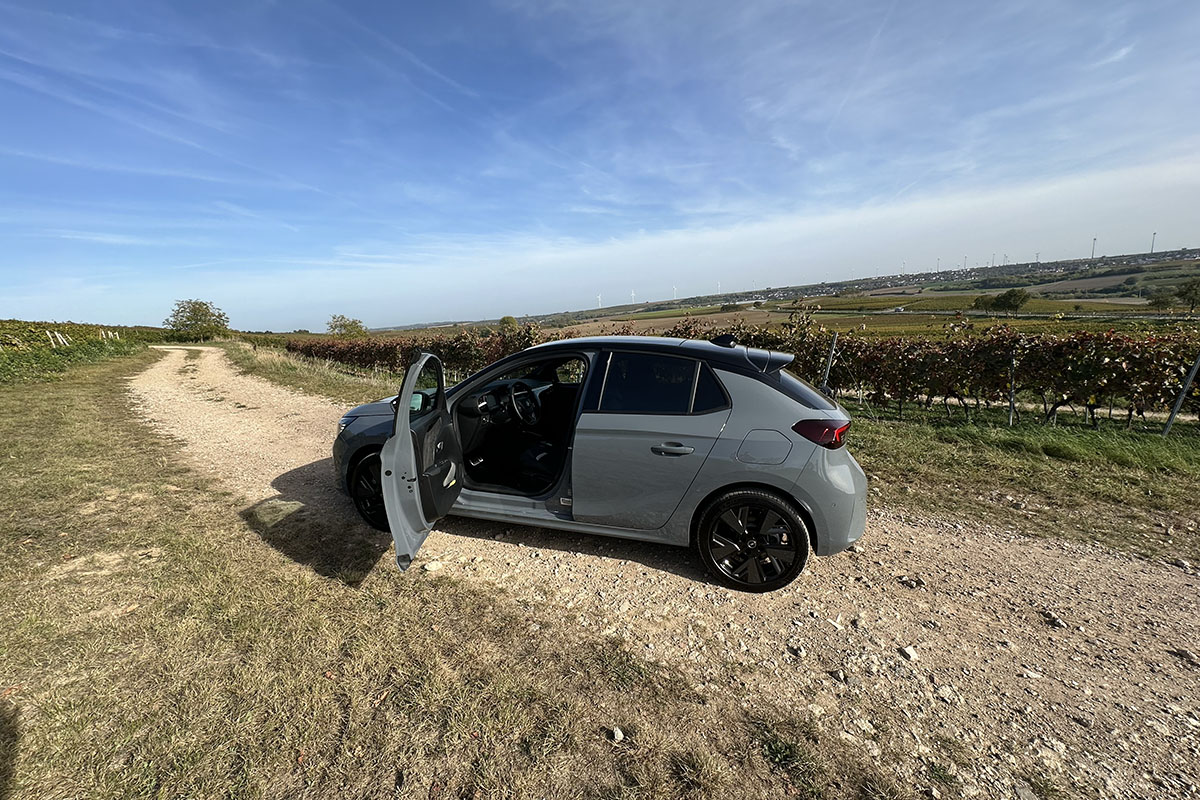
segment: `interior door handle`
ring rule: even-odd
[[[693,453],[695,448],[690,446],[683,445],[677,442],[665,442],[661,444],[652,446],[651,451],[657,455],[668,456],[681,456]]]

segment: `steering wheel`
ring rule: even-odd
[[[520,381],[514,381],[509,387],[509,395],[510,405],[517,418],[524,424],[529,426],[536,425],[540,418],[541,410],[540,402],[537,396],[529,386]]]

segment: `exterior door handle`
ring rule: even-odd
[[[663,456],[683,456],[693,453],[695,448],[690,446],[683,445],[677,442],[665,442],[661,444],[652,446],[651,451],[655,454]]]

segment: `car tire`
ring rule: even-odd
[[[698,556],[713,579],[728,588],[746,592],[768,592],[787,586],[802,572],[809,554],[810,529],[794,505],[775,494],[764,490],[747,488],[727,491],[711,500],[698,515],[693,544]]]
[[[352,468],[348,485],[350,495],[359,514],[367,524],[378,530],[386,532],[390,530],[383,498],[381,479],[381,456],[379,452],[374,452],[360,459]]]

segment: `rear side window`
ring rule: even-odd
[[[836,410],[836,405],[829,400],[826,396],[806,382],[795,376],[786,370],[780,370],[780,383],[779,388],[789,397],[812,409],[821,410]]]
[[[701,364],[700,371],[698,375],[695,396],[692,411],[698,414],[725,408],[728,406],[728,400],[718,380],[711,369],[707,364]]]
[[[689,412],[697,364],[695,360],[644,353],[629,353],[613,352],[611,358],[600,401],[600,411],[632,413],[685,414]]]

